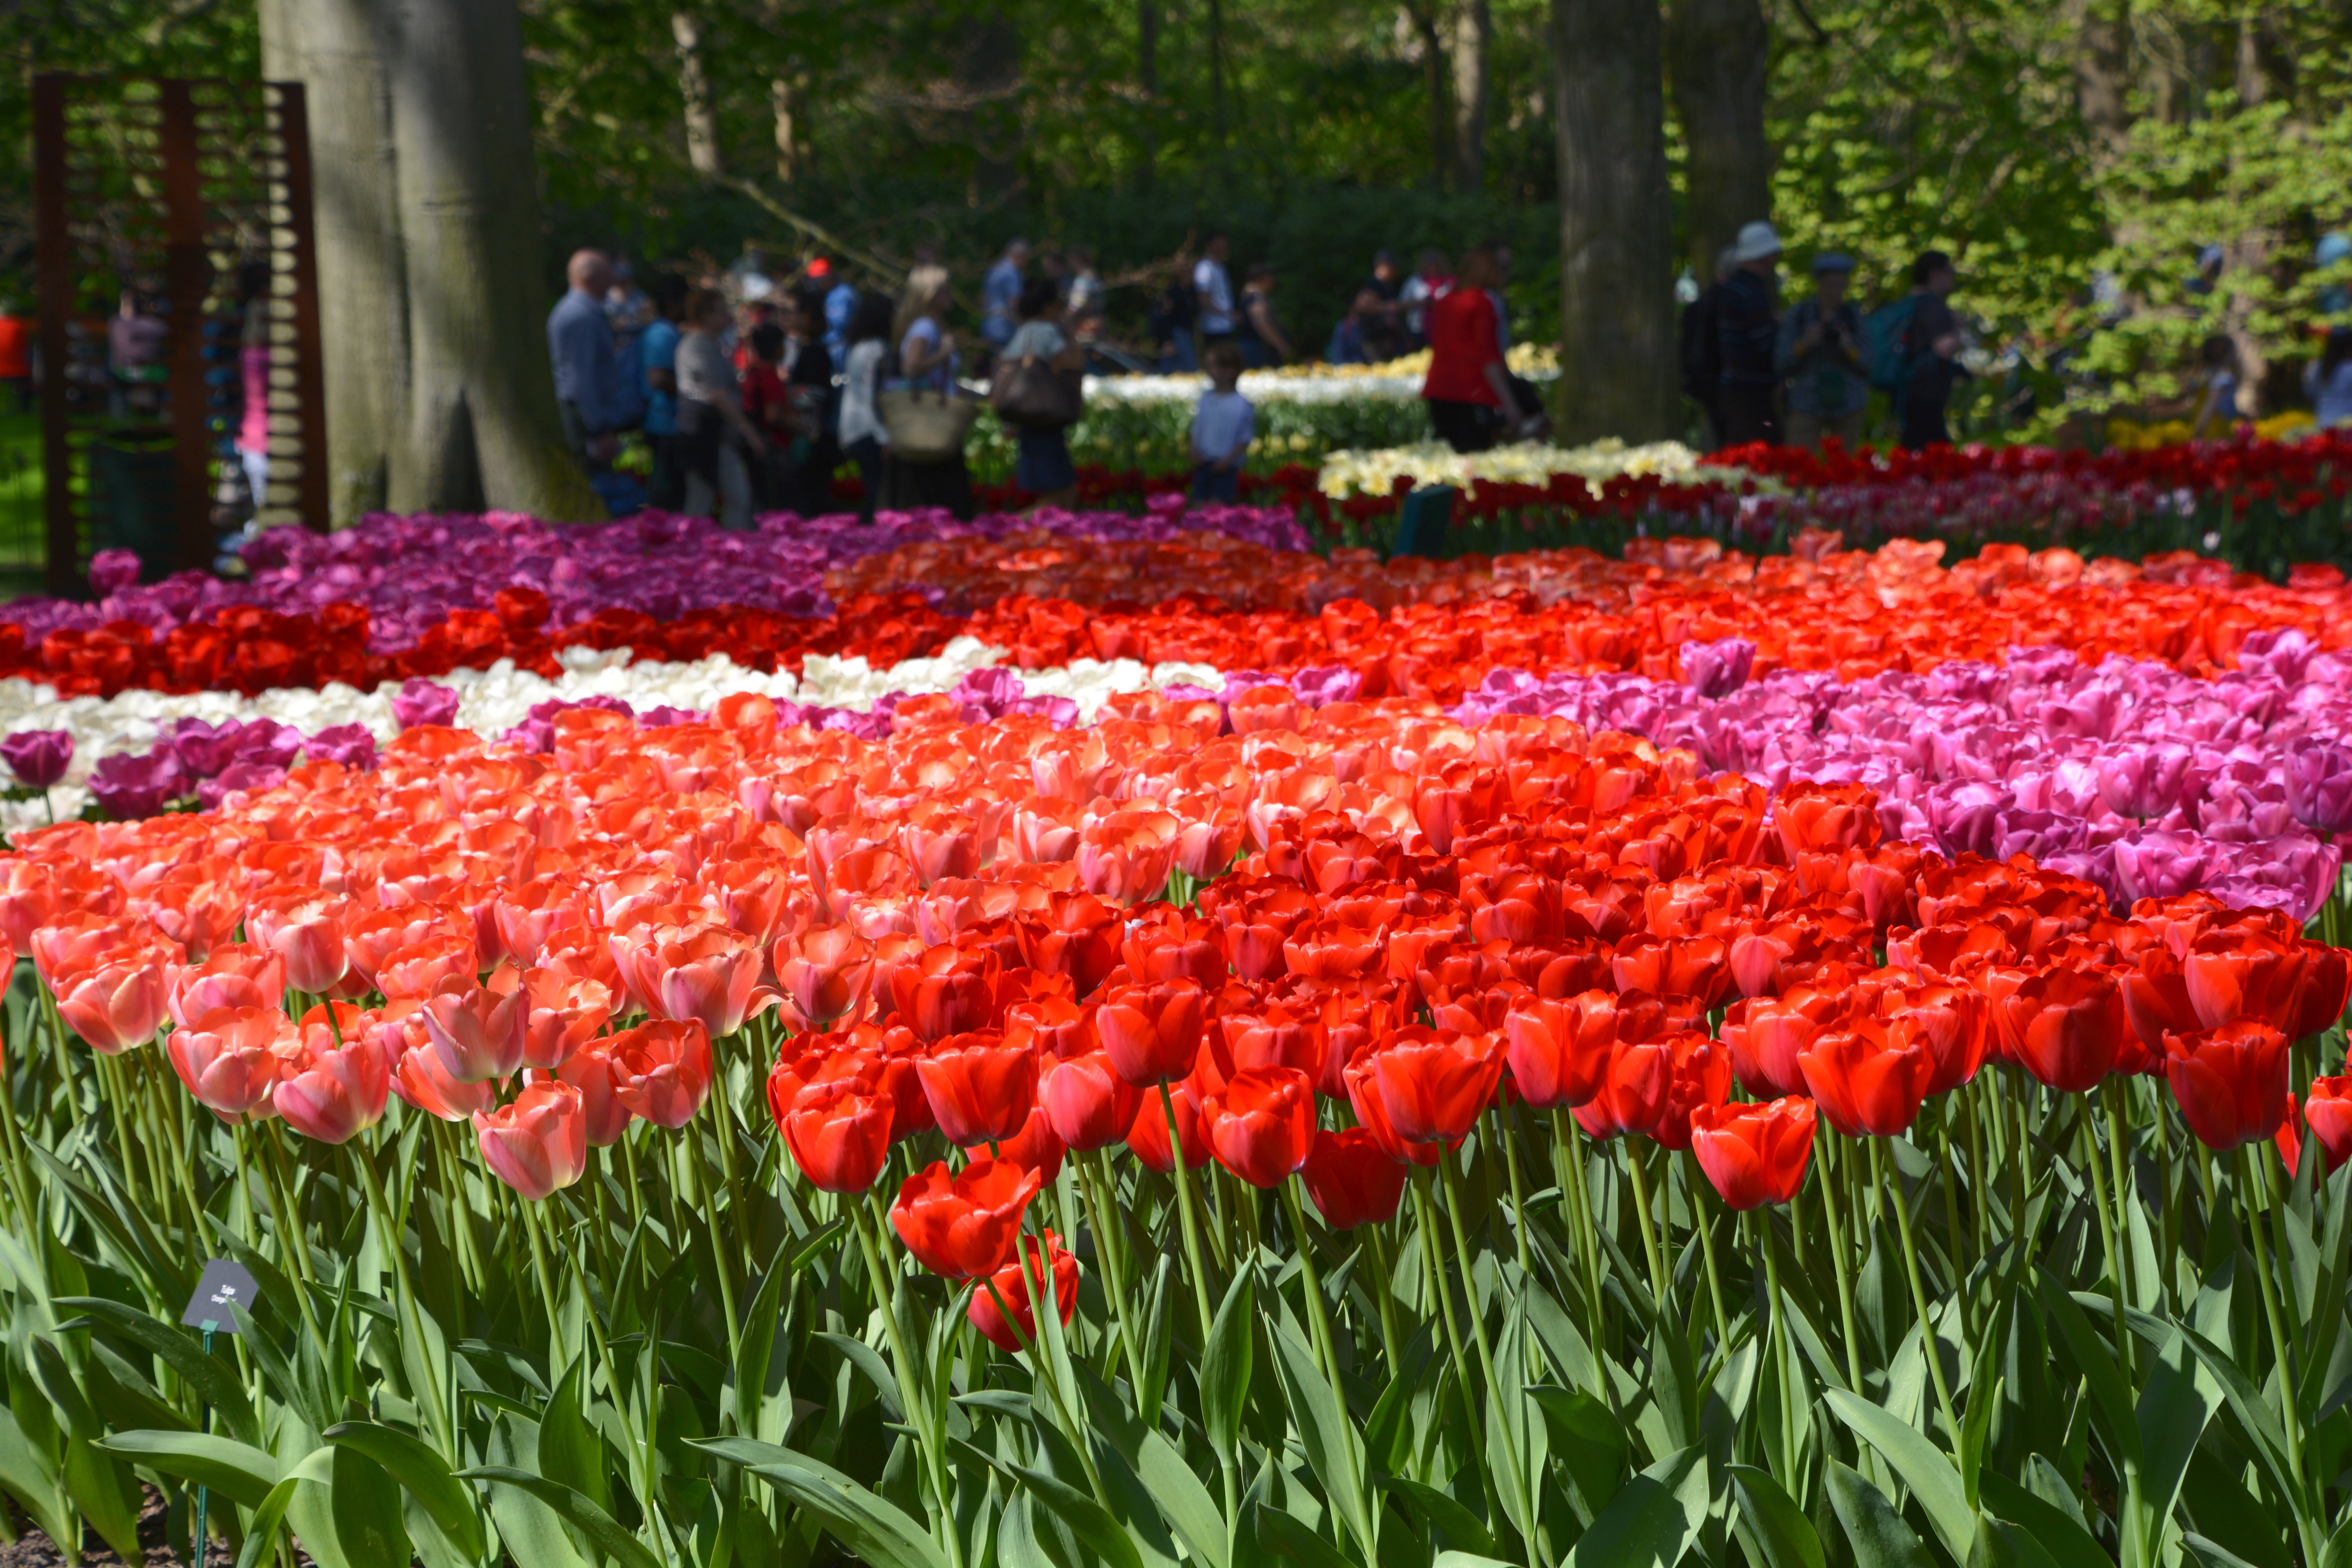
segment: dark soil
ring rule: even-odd
[[[20,1534],[15,1542],[0,1546],[0,1568],[63,1568],[65,1555],[45,1532],[29,1525],[11,1502],[8,1510],[11,1522]],[[186,1560],[165,1544],[167,1504],[163,1495],[151,1487],[145,1489],[145,1503],[140,1518],[140,1540],[145,1550],[137,1568],[189,1568]],[[88,1568],[131,1568],[100,1536],[85,1528],[80,1562]],[[202,1568],[234,1568],[237,1552],[217,1537],[209,1542]],[[308,1568],[311,1562],[307,1554],[297,1552],[298,1568]]]

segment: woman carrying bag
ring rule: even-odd
[[[941,506],[961,520],[970,520],[976,510],[962,444],[977,411],[977,403],[956,393],[954,340],[943,326],[950,298],[946,270],[934,265],[915,268],[904,292],[896,321],[899,365],[898,380],[881,395],[880,413],[889,437],[885,466],[882,505],[898,510]]]
[[[1060,326],[1066,310],[1053,279],[1040,276],[1025,282],[1018,302],[1022,323],[998,357],[991,389],[991,404],[1001,420],[1015,432],[1018,448],[1014,482],[1035,496],[1034,508],[1068,506],[1075,500],[1076,479],[1066,440],[1066,429],[1083,415],[1082,348],[1069,340]]]

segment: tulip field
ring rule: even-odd
[[[662,516],[572,530],[510,517],[377,519],[343,535],[264,535],[247,580],[137,582],[136,562],[100,557],[95,603],[0,605],[0,938],[10,956],[0,1142],[0,1482],[10,1528],[132,1563],[207,1534],[214,1563],[352,1568],[720,1568],[870,1563],[895,1568],[2348,1568],[2352,1549],[2352,1091],[2343,1021],[2352,978],[2352,584],[2322,562],[2257,577],[2193,548],[2118,559],[2077,538],[1981,542],[1784,527],[1770,553],[1720,535],[1395,561],[1310,542],[1290,510],[1167,500],[1142,512],[767,521],[748,535]],[[183,1317],[212,1259],[250,1273],[246,1299]],[[1833,510],[1837,485],[1791,469],[1742,481]]]

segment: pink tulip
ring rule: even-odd
[[[273,1006],[216,1009],[205,1016],[202,1027],[175,1029],[166,1043],[167,1058],[194,1098],[223,1121],[233,1124],[243,1118],[265,1119],[273,1113],[270,1100],[283,1064],[279,1047],[293,1038],[292,1023]]]
[[[540,1201],[579,1180],[586,1165],[586,1116],[580,1090],[562,1082],[538,1082],[524,1089],[514,1102],[471,1117],[484,1163],[526,1201]]]
[[[520,989],[496,990],[486,984],[461,992],[438,994],[425,999],[422,1008],[425,1030],[450,1079],[466,1084],[511,1076],[523,1066],[530,998]]]
[[[292,1130],[322,1143],[341,1144],[382,1118],[389,1094],[390,1076],[382,1052],[372,1042],[345,1034],[348,1044],[340,1049],[317,1042],[324,1028],[311,1028],[307,1018],[302,1046],[286,1060],[283,1076],[272,1098],[276,1110]]]
[[[166,1012],[167,994],[162,958],[126,951],[69,978],[57,998],[58,1010],[65,1025],[100,1054],[112,1056],[152,1039]]]

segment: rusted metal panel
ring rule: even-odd
[[[70,345],[68,328],[75,305],[67,186],[68,154],[64,127],[68,78],[47,74],[35,77],[32,86],[35,156],[35,237],[39,348],[41,356],[47,585],[53,594],[71,595],[83,586],[79,556],[79,523],[72,489],[73,466],[68,437]]]

